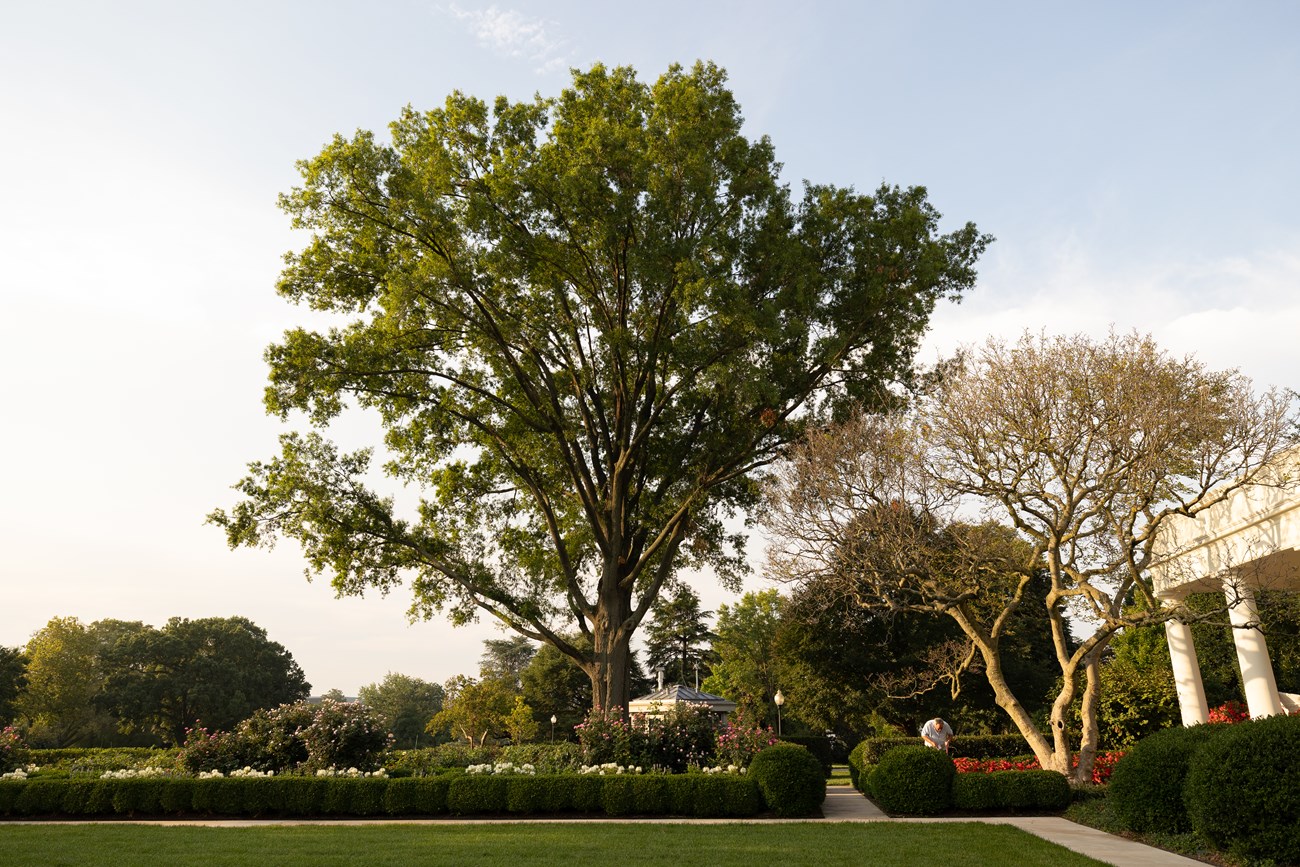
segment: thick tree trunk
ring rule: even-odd
[[[592,682],[593,710],[609,711],[619,707],[625,716],[630,699],[628,673],[632,630],[629,626],[629,618],[632,612],[631,595],[620,588],[617,564],[607,564],[601,583],[597,614],[592,626],[593,650],[592,663],[587,672]]]
[[[977,638],[976,645],[985,664],[987,680],[994,693],[996,703],[1006,712],[1028,744],[1043,768],[1053,768],[1054,755],[1051,745],[1035,725],[1031,717],[1013,693],[1006,681],[997,647]]]

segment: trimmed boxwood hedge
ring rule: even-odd
[[[765,807],[758,783],[748,776],[691,774],[681,775],[468,775],[458,771],[437,777],[369,778],[323,778],[313,777],[227,778],[41,779],[0,781],[0,816],[209,815],[241,816],[526,815],[577,813],[613,815],[668,815],[733,818],[758,815]],[[791,746],[806,756],[817,767],[807,751]]]
[[[829,778],[833,771],[832,745],[829,739],[823,735],[819,736],[795,736],[785,735],[780,738],[779,743],[788,743],[804,747],[815,757],[822,766],[824,776]]]
[[[976,758],[981,759],[1004,758],[1009,759],[1025,754],[1029,748],[1023,736],[1016,734],[1003,735],[959,735],[952,738],[950,755],[955,758]],[[924,746],[919,736],[913,737],[869,738],[859,743],[854,752],[860,751],[860,764],[878,764],[883,756],[891,750],[905,746]]]
[[[872,772],[869,783],[874,798],[884,810],[893,813],[931,815],[945,812],[952,804],[954,779],[956,772],[954,762],[944,751],[913,745],[899,747],[885,753]]]
[[[1283,864],[1300,864],[1300,752],[1300,716],[1275,716],[1228,726],[1205,741],[1191,759],[1184,787],[1184,797],[1193,829],[1215,845],[1249,859],[1267,860]]]
[[[849,753],[847,761],[851,783],[853,787],[861,791],[865,788],[863,784],[860,780],[864,763],[864,756],[867,745],[865,740],[854,747]]]
[[[1130,831],[1184,833],[1192,830],[1183,795],[1184,785],[1193,755],[1215,736],[1228,729],[1228,725],[1197,725],[1190,727],[1176,727],[1160,731],[1138,741],[1120,760],[1113,770],[1107,791],[1107,800],[1118,821]]]
[[[779,817],[798,817],[816,815],[826,796],[826,778],[819,760],[804,747],[786,743],[779,743],[757,752],[748,769],[749,778],[756,782],[766,804]]]

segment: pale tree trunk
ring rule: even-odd
[[[959,609],[950,609],[947,613],[954,618],[968,638],[974,643],[984,662],[986,678],[994,693],[996,703],[1009,716],[1043,768],[1054,769],[1056,756],[1051,745],[1035,725],[1033,720],[1007,684],[1001,660],[998,639],[981,629]]]
[[[1072,772],[1072,749],[1069,741],[1068,722],[1075,693],[1075,677],[1077,670],[1077,663],[1070,662],[1062,669],[1063,687],[1053,703],[1050,718],[1050,723],[1053,739],[1053,749],[1049,763],[1039,760],[1043,768],[1057,771],[1069,778]]]
[[[1006,681],[997,648],[977,640],[976,644],[985,664],[987,680],[994,693],[996,704],[1006,712],[1028,744],[1043,768],[1052,768],[1053,752],[1048,741],[1037,728],[1029,714],[1012,692]]]
[[[1079,763],[1074,777],[1077,783],[1090,783],[1100,740],[1099,726],[1097,721],[1101,695],[1100,672],[1101,655],[1105,644],[1100,644],[1085,656],[1084,665],[1086,684],[1082,698],[1080,715],[1082,730]]]

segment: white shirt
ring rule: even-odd
[[[922,737],[934,742],[935,747],[942,749],[950,738],[954,736],[954,732],[950,726],[938,717],[927,722],[921,730]]]

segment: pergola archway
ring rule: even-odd
[[[1167,605],[1178,606],[1190,592],[1223,592],[1227,603],[1249,712],[1255,718],[1300,710],[1300,695],[1278,692],[1264,632],[1260,629],[1255,597],[1260,589],[1300,590],[1300,489],[1291,481],[1300,477],[1300,451],[1286,455],[1267,484],[1238,490],[1223,502],[1191,518],[1177,517],[1162,526],[1157,547],[1161,557],[1153,572],[1156,595]],[[1165,626],[1184,726],[1208,721],[1208,709],[1191,629],[1187,624],[1171,619]]]

